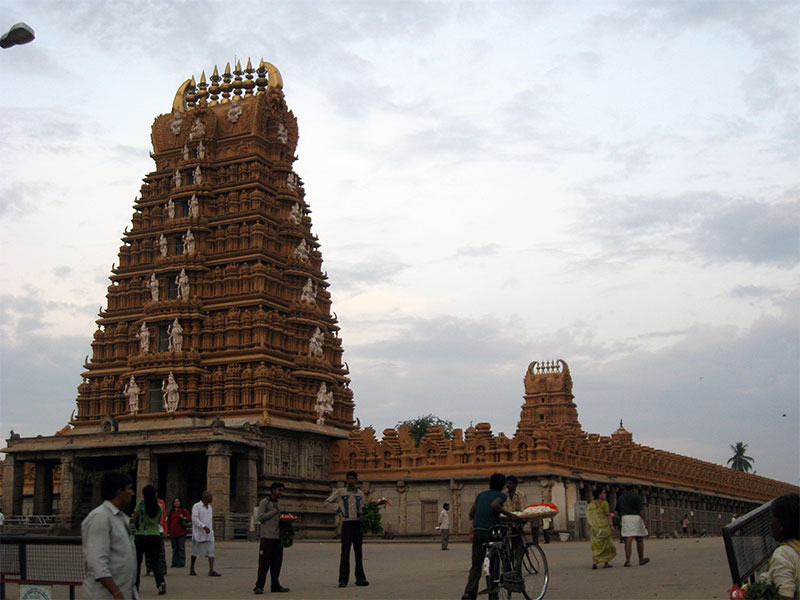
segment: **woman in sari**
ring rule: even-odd
[[[605,563],[604,569],[613,567],[609,562],[616,556],[616,552],[611,535],[613,527],[605,490],[596,489],[592,491],[594,500],[587,506],[587,519],[591,529],[590,535],[593,564],[592,568],[596,569],[599,562]]]

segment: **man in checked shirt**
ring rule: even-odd
[[[327,503],[337,503],[337,513],[341,514],[343,519],[341,537],[341,552],[339,574],[339,587],[344,587],[348,585],[350,570],[350,562],[349,558],[351,545],[355,556],[355,585],[368,587],[369,583],[364,572],[362,550],[363,535],[361,529],[361,515],[366,499],[365,495],[356,485],[358,474],[354,471],[349,471],[346,475],[346,486],[335,490],[326,500]]]

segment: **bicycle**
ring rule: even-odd
[[[544,598],[549,580],[549,572],[546,557],[541,547],[533,542],[528,542],[522,527],[516,527],[505,525],[498,525],[489,530],[494,540],[483,545],[486,549],[483,564],[483,573],[486,577],[487,588],[479,591],[479,595],[487,594],[505,599],[511,598],[513,593],[521,594],[527,600],[540,600]]]

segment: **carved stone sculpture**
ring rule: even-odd
[[[195,194],[193,194],[189,202],[189,211],[190,217],[195,218],[199,217],[199,202]]]
[[[180,273],[176,278],[175,282],[176,282],[178,294],[178,298],[182,300],[188,300],[190,288],[189,283],[189,279],[184,268]]]
[[[170,198],[166,206],[167,214],[170,219],[174,219],[175,217],[175,207],[174,202],[172,198]]]
[[[136,334],[137,339],[139,340],[140,350],[140,354],[147,354],[149,351],[149,346],[150,334],[145,322],[143,322],[140,327]]]
[[[182,149],[182,156],[184,161],[189,161],[190,157],[190,155],[188,147],[185,143]]]
[[[196,251],[195,240],[190,228],[186,233],[183,237],[183,241],[185,250],[189,255],[193,255]]]
[[[159,284],[157,279],[155,273],[151,273],[151,276],[149,280],[148,285],[151,295],[152,301],[159,301]]]
[[[179,392],[179,387],[175,380],[172,372],[170,372],[166,381],[162,381],[162,389],[163,407],[166,412],[175,412],[178,406],[180,397]]]
[[[232,123],[237,123],[239,119],[243,112],[243,110],[237,100],[233,99],[231,102],[231,108],[228,110],[227,115],[228,120]]]
[[[172,114],[173,118],[169,125],[171,131],[173,135],[178,136],[181,132],[182,124],[183,122],[182,113],[175,109]]]
[[[176,170],[172,178],[174,187],[179,188],[182,184],[182,177],[180,172],[181,171],[176,169]]]
[[[168,328],[167,332],[169,337],[169,351],[180,352],[182,351],[183,339],[183,329],[179,322],[177,316]]]
[[[202,173],[199,165],[195,168],[194,175],[194,184],[199,185],[202,183]]]
[[[166,257],[168,249],[168,243],[166,238],[162,232],[159,238],[158,242],[160,253],[162,257]]]
[[[334,403],[333,396],[333,391],[328,391],[327,386],[325,382],[321,382],[318,392],[316,396],[315,411],[318,415],[316,422],[319,425],[323,425],[325,421],[325,415],[333,412]]]
[[[132,414],[136,414],[139,409],[139,399],[140,389],[135,380],[135,376],[132,375],[129,382],[125,386],[123,393],[128,402],[129,410]]]
[[[280,142],[286,144],[288,141],[288,133],[285,126],[282,122],[279,122],[277,128],[277,137]]]
[[[314,332],[309,341],[309,356],[316,358],[321,358],[323,354],[324,335],[318,326]]]
[[[205,158],[205,155],[206,151],[202,141],[201,141],[198,146],[196,152],[197,150],[197,157],[201,160]]]
[[[312,279],[308,278],[307,283],[303,286],[301,296],[301,302],[312,305],[316,305],[316,299],[317,291]]]
[[[287,179],[286,184],[289,189],[296,189],[296,176],[294,173],[290,173],[287,175]]]
[[[191,140],[205,136],[205,129],[204,125],[202,121],[198,119],[194,123],[190,131],[189,140]]]
[[[294,258],[296,258],[302,261],[307,262],[309,261],[310,255],[307,244],[304,238],[296,248],[293,254]]]
[[[296,224],[300,224],[302,220],[302,213],[300,209],[299,203],[294,203],[290,211],[290,221]]]

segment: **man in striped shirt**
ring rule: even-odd
[[[339,587],[344,587],[348,585],[350,570],[350,562],[349,558],[351,545],[355,556],[355,584],[359,586],[365,586],[369,585],[364,572],[362,550],[363,535],[361,529],[361,515],[367,497],[356,485],[358,474],[354,471],[349,471],[346,475],[346,486],[335,490],[326,500],[327,503],[337,503],[337,512],[342,516],[341,551],[339,574]]]

